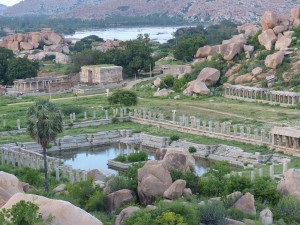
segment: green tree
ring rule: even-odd
[[[56,105],[48,100],[41,99],[36,101],[28,108],[26,113],[27,125],[27,131],[30,136],[38,142],[42,146],[43,150],[44,163],[45,185],[45,191],[48,192],[48,186],[47,163],[47,158],[46,149],[48,144],[56,139],[58,134],[63,131],[63,116],[61,112]]]
[[[138,101],[136,93],[132,92],[133,91],[123,90],[117,90],[119,91],[115,91],[112,95],[108,97],[108,100],[109,104],[114,105],[127,106],[132,106],[137,105]]]
[[[11,209],[2,209],[0,212],[0,224],[3,225],[43,225],[51,221],[54,217],[50,216],[45,220],[44,220],[39,212],[38,213],[39,208],[36,204],[22,200],[14,205],[13,205]]]
[[[92,44],[96,42],[103,42],[104,40],[96,35],[91,35],[89,36],[88,36],[84,38],[79,41],[76,42],[74,48],[75,51],[80,52],[84,50],[85,49],[90,49],[92,48]]]
[[[200,35],[198,36],[193,36],[186,38],[181,39],[176,47],[175,46],[174,53],[174,57],[179,60],[191,61],[193,58],[198,48],[203,46],[207,43],[205,37],[204,37]]]
[[[9,61],[10,60],[14,58],[14,55],[12,51],[3,47],[0,47],[0,84],[5,84],[7,83],[7,79],[6,74]]]
[[[11,59],[8,64],[6,76],[7,82],[8,84],[12,84],[15,79],[23,79],[32,77],[36,77],[39,69],[39,63],[35,61],[30,61],[29,59],[25,58],[14,58],[16,59]]]

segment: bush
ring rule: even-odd
[[[255,219],[255,215],[248,214],[237,209],[233,208],[232,208],[227,211],[228,215],[231,219],[242,221],[244,219],[249,219],[253,220]]]
[[[276,207],[276,212],[275,214],[278,219],[283,219],[286,223],[291,224],[298,222],[300,222],[300,200],[294,197],[288,196],[289,197],[284,197],[281,199],[279,201]]]
[[[174,81],[175,80],[174,76],[170,75],[166,75],[168,76],[165,76],[162,83],[163,83],[163,87],[165,87],[169,88],[173,87]]]
[[[90,197],[87,201],[84,209],[87,211],[103,211],[105,208],[105,195],[103,191],[101,190],[96,190],[94,194],[90,196]]]
[[[144,163],[140,162],[139,163],[135,163],[125,171],[120,174],[125,177],[129,180],[130,184],[130,190],[135,190],[133,191],[137,192],[138,181],[137,178],[138,173],[138,169],[144,166]]]
[[[199,177],[193,173],[191,172],[184,173],[180,171],[175,169],[171,169],[170,172],[172,179],[173,183],[175,180],[182,179],[186,181],[186,187],[191,189],[193,194],[199,193]]]
[[[201,219],[201,223],[208,225],[218,225],[223,224],[225,223],[226,211],[224,206],[219,202],[212,202],[205,205],[200,208]]]
[[[180,215],[173,212],[163,212],[162,215],[157,216],[154,222],[154,224],[165,225],[188,225],[188,224],[184,222],[184,218]]]
[[[128,158],[128,162],[136,162],[147,161],[148,159],[148,155],[144,152],[139,152],[137,153],[133,153],[128,155],[127,160]]]
[[[181,138],[177,135],[173,135],[170,137],[171,141],[177,141]]]
[[[61,111],[62,111],[64,115],[67,115],[65,116],[72,114],[70,113],[74,113],[78,115],[78,114],[83,113],[84,109],[80,106],[72,105],[67,106],[63,107]]]
[[[118,155],[117,157],[112,160],[116,161],[121,162],[126,162],[127,160],[126,155]]]
[[[112,95],[108,97],[108,101],[110,105],[131,106],[133,106],[138,104],[138,101],[137,94],[131,91],[125,90],[117,90],[119,91],[115,91]]]
[[[130,180],[126,177],[118,175],[113,177],[106,183],[107,186],[105,187],[109,190],[109,194],[110,193],[123,189],[131,189],[131,184]]]
[[[188,149],[190,153],[194,153],[198,151],[197,150],[194,146],[190,146],[192,147],[188,147],[190,148]]]
[[[13,205],[11,209],[2,209],[0,212],[0,224],[3,225],[40,225],[47,224],[51,221],[53,217],[50,215],[45,221],[42,217],[40,213],[39,215],[39,206],[33,203],[24,201],[25,200],[22,200],[14,205]]]

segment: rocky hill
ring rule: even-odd
[[[6,9],[8,7],[6,5],[0,4],[0,13]]]
[[[255,0],[251,1],[245,0],[182,0],[163,0],[159,1],[155,0],[87,0],[25,0],[13,6],[6,9],[4,13],[5,16],[41,15],[52,15],[57,17],[68,18],[72,17],[86,19],[101,19],[118,15],[136,17],[134,16],[156,15],[154,14],[167,15],[170,17],[181,16],[185,19],[190,21],[197,20],[214,20],[231,19],[242,22],[246,22],[255,20],[261,16],[265,10],[270,10],[281,14],[288,12],[290,8],[294,7],[300,2],[293,0],[272,0],[272,4],[268,1]]]

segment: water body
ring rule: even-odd
[[[151,40],[156,41],[160,43],[166,43],[167,41],[168,40],[173,38],[173,33],[179,28],[183,26],[179,26],[171,27],[165,26],[167,27],[146,27],[124,28],[110,28],[102,29],[87,31],[78,31],[73,35],[68,35],[64,37],[69,38],[81,39],[87,36],[92,35],[96,35],[104,39],[117,39],[122,41],[133,40],[131,39],[136,39],[139,34],[149,34]]]
[[[111,146],[105,146],[94,149],[91,149],[79,151],[64,152],[57,154],[52,154],[53,156],[58,158],[62,160],[66,164],[71,165],[75,169],[87,170],[96,169],[109,172],[113,174],[119,173],[115,170],[108,168],[107,164],[108,160],[112,159],[119,155],[119,150],[117,145],[113,145]],[[209,166],[209,162],[204,160],[196,159],[196,163],[195,172],[200,176],[205,172]],[[148,159],[152,160],[156,158],[154,152],[148,151],[147,150]],[[121,150],[126,152],[125,148],[121,146]]]

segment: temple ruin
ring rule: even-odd
[[[288,127],[274,127],[272,131],[273,139],[272,137],[273,143],[271,143],[275,146],[279,146],[288,148],[299,149],[300,145],[300,131],[294,128]]]
[[[272,104],[276,104],[288,106],[289,105],[296,105],[299,101],[300,103],[300,93],[281,91],[270,91],[269,89],[265,88],[261,88],[253,87],[238,85],[232,85],[228,87],[223,88],[225,89],[224,97],[234,99],[236,99],[255,102],[258,101],[264,102]]]
[[[107,84],[116,83],[120,83],[123,81],[122,72],[123,68],[119,66],[106,66],[96,65],[93,65],[89,66],[85,66],[81,67],[80,79],[80,83],[82,83],[90,85]]]

